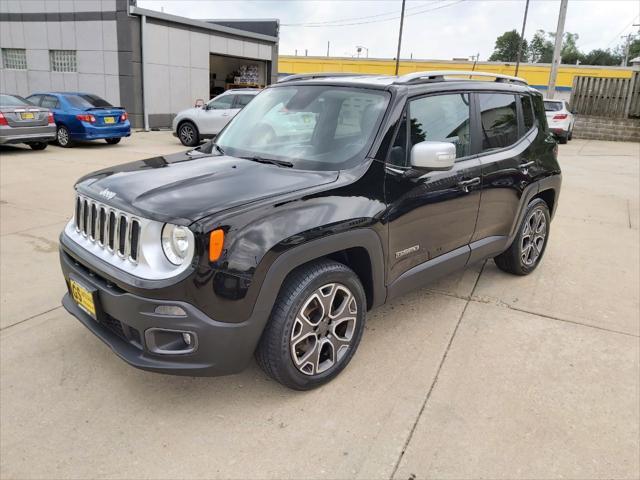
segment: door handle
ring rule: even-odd
[[[460,181],[457,185],[466,193],[468,193],[470,187],[476,185],[480,185],[481,181],[480,177],[476,177],[469,180]]]
[[[231,115],[228,113],[224,113],[221,115],[225,117]]]
[[[520,169],[527,170],[529,167],[534,165],[535,163],[535,161],[532,161],[524,163],[519,166]]]

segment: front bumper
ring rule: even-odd
[[[61,244],[60,255],[62,271],[66,282],[72,276],[83,284],[97,290],[98,321],[94,319],[76,304],[68,292],[61,301],[64,307],[126,362],[137,368],[161,373],[196,376],[215,376],[236,373],[244,369],[250,361],[260,336],[263,323],[252,318],[243,323],[227,323],[211,319],[196,307],[183,301],[149,299],[124,291],[81,263],[82,262]],[[160,329],[193,332],[197,338],[197,349],[191,353],[181,354],[158,354],[150,350],[145,334],[150,329]],[[155,310],[158,305],[178,306],[186,312],[186,316],[156,315]]]

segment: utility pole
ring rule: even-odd
[[[327,57],[331,56],[330,55],[330,41],[328,41],[327,44]]]
[[[621,38],[626,38],[625,46],[624,51],[624,57],[621,66],[625,67],[628,65],[629,55],[629,50],[631,41],[634,36],[632,33],[629,34],[625,36],[621,36]]]
[[[397,76],[399,71],[399,67],[401,47],[402,36],[403,30],[403,26],[406,0],[402,0],[402,5],[400,23],[397,52],[395,70],[395,75]]]
[[[519,75],[518,74],[521,58],[522,52],[522,48],[525,40],[524,39],[527,17],[529,5],[529,0],[526,0],[525,10],[524,15],[521,33],[521,37],[519,42],[515,72],[515,76]]]
[[[554,98],[558,70],[561,60],[561,55],[564,32],[564,28],[566,17],[568,0],[561,0],[558,22],[555,37],[555,43],[552,64],[547,93],[548,98]]]

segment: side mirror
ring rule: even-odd
[[[434,141],[424,141],[414,145],[411,150],[411,166],[418,170],[445,171],[451,169],[454,164],[456,156],[456,148],[454,143]]]
[[[205,104],[203,99],[197,99],[195,102],[194,107],[197,108],[203,108]]]

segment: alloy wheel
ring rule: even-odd
[[[57,131],[57,140],[60,145],[64,146],[68,144],[69,140],[69,135],[68,131],[64,128],[59,128]]]
[[[192,126],[188,124],[186,124],[180,127],[180,138],[183,143],[189,145],[191,145],[194,139],[195,135],[195,134],[194,130]]]
[[[296,367],[301,373],[311,376],[326,372],[337,365],[344,356],[350,347],[353,339],[357,320],[357,302],[352,292],[345,286],[339,283],[332,283],[324,285],[317,289],[305,300],[294,321],[290,338],[290,349],[292,358]]]
[[[547,222],[543,209],[535,209],[530,214],[525,222],[521,243],[521,258],[524,265],[529,267],[535,264],[542,252],[546,238],[547,232]]]

